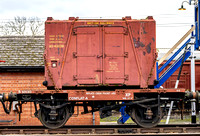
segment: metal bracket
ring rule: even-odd
[[[77,58],[77,52],[73,52],[73,58]]]
[[[194,59],[197,57],[195,55],[194,57],[190,56],[189,59],[195,58]]]
[[[124,57],[127,58],[128,58],[128,52],[124,52]]]
[[[75,28],[73,28],[72,33],[73,35],[77,35],[77,29]]]
[[[77,75],[73,75],[73,80],[76,81],[77,79]]]
[[[124,80],[127,81],[129,80],[129,75],[125,75]]]
[[[124,35],[128,35],[128,28],[124,28]]]

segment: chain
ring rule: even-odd
[[[152,77],[153,73],[153,72],[157,58],[157,53],[155,53],[155,59],[153,61],[153,65],[148,77],[147,82],[147,86],[148,86],[150,78]]]
[[[56,87],[56,85],[53,78],[53,75],[50,70],[46,59],[46,53],[44,56],[44,61],[46,69],[47,72],[49,77],[50,77],[50,79],[52,82],[54,87],[57,92],[61,90],[60,89]]]

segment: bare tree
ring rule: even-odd
[[[8,24],[7,23],[1,26],[1,33],[6,36],[11,35],[12,34],[12,30]]]
[[[18,17],[14,17],[14,20],[11,20],[7,22],[2,25],[2,34],[5,35],[30,35],[34,36],[36,35],[40,35],[44,33],[44,22],[42,21],[37,17],[31,17],[29,18],[17,16]]]
[[[44,31],[43,24],[45,23],[43,22],[37,17],[32,17],[30,18],[29,19],[30,25],[30,29],[33,36],[40,34],[42,34]]]
[[[14,21],[10,21],[7,23],[9,27],[10,29],[11,27],[12,32],[15,34],[20,35],[24,35],[25,33],[26,28],[27,18],[26,17],[22,17],[16,16],[18,17],[14,17]]]

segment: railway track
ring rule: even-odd
[[[198,135],[200,136],[200,125],[158,125],[157,127],[153,128],[139,128],[138,126],[134,125],[100,125],[92,126],[86,125],[88,126],[66,126],[62,128],[56,129],[48,129],[44,127],[40,126],[0,126],[0,135],[23,134],[29,135],[40,134],[47,134],[55,135],[59,134],[78,135],[104,135],[102,136],[111,135],[139,135],[180,135],[189,136],[194,135]]]

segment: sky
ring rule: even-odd
[[[178,8],[180,8],[183,0],[0,0],[0,21],[5,21],[10,19],[14,19],[15,16],[38,17],[45,21],[47,17],[52,17],[55,19],[63,20],[61,19],[67,20],[71,16],[82,18],[116,18],[120,18],[126,16],[132,16],[132,19],[143,19],[149,16],[153,16],[156,21],[156,40],[158,48],[170,48],[190,29],[192,24],[194,24],[194,5],[189,5],[186,3],[184,3],[184,7],[188,10],[183,11],[179,11]]]

